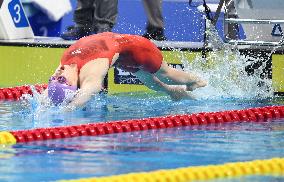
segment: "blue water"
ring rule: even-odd
[[[171,101],[169,97],[167,96],[155,94],[135,93],[129,94],[111,95],[101,94],[93,98],[91,102],[82,110],[78,110],[70,113],[62,113],[58,107],[49,108],[34,106],[37,101],[33,99],[28,105],[24,102],[0,102],[0,131],[7,130],[15,130],[45,127],[73,125],[98,122],[140,118],[180,114],[187,114],[201,112],[219,111],[223,110],[242,109],[254,107],[259,107],[271,105],[284,105],[284,99],[279,98],[263,99],[258,100],[252,99],[220,98],[213,100],[206,99],[192,100],[185,100],[177,102]]]
[[[284,120],[267,123],[250,123],[219,125],[191,128],[180,128],[148,131],[108,135],[96,137],[85,137],[20,144],[10,147],[3,148],[0,152],[1,159],[0,162],[0,181],[21,181],[22,178],[28,181],[49,181],[61,179],[70,179],[97,176],[105,176],[133,172],[149,171],[160,169],[168,169],[180,167],[202,165],[217,164],[258,159],[268,159],[274,157],[284,157],[283,146],[284,148]]]
[[[284,157],[284,120],[275,120],[270,122],[252,123],[235,123],[156,130],[91,137],[83,137],[18,144],[11,146],[0,146],[0,181],[51,181],[63,179],[73,179],[86,177],[105,176],[134,172],[149,171],[161,169],[169,169],[190,166],[194,166],[253,160],[258,159],[267,159],[275,157]],[[240,109],[270,105],[283,105],[283,99],[279,98],[256,100],[227,99],[187,101],[173,102],[167,96],[157,95],[134,94],[130,95],[123,94],[114,96],[102,95],[98,96],[92,100],[85,109],[66,114],[59,114],[58,108],[50,108],[46,110],[34,112],[34,106],[29,106],[19,102],[0,102],[0,130],[13,130],[52,126],[70,125],[95,122],[126,119],[189,113],[235,109]],[[257,176],[242,178],[248,181],[282,181],[282,177],[261,177]]]

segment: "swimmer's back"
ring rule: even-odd
[[[77,64],[79,70],[88,62],[95,59],[100,58],[108,58],[110,61],[110,65],[113,58],[116,53],[118,53],[125,59],[121,63],[121,65],[127,64],[137,67],[146,68],[145,71],[155,72],[160,67],[162,56],[159,50],[152,42],[145,38],[140,36],[134,35],[124,34],[120,34],[109,32],[97,34],[82,38],[72,45],[65,51],[61,60],[61,64],[64,65]],[[148,69],[147,67],[151,64],[152,68]]]
[[[115,40],[110,37],[103,35],[97,34],[82,38],[77,41],[66,50],[65,51],[61,59],[61,64],[64,65],[77,64],[79,70],[88,62],[95,59],[100,58],[110,58],[110,62],[115,54],[115,53],[119,52],[119,45]]]

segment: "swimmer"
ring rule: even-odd
[[[62,56],[60,64],[50,79],[48,86],[48,95],[52,102],[56,105],[60,104],[64,100],[66,91],[75,93],[70,102],[66,110],[71,110],[81,106],[88,102],[94,94],[98,93],[102,90],[104,79],[111,67],[115,66],[125,71],[131,72],[150,89],[168,94],[173,100],[188,99],[194,99],[190,92],[197,88],[206,86],[207,82],[194,74],[175,69],[171,67],[164,61],[160,50],[149,40],[140,36],[135,35],[121,34],[106,32],[82,38],[68,48]]]

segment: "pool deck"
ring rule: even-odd
[[[64,40],[59,37],[36,37],[32,39],[24,39],[4,40],[0,40],[0,46],[27,46],[34,47],[32,46],[41,47],[51,47],[66,48],[76,42],[77,41],[72,41]],[[153,41],[158,47],[163,48],[167,48],[186,49],[202,49],[203,47],[203,42],[191,42],[171,41]]]
[[[61,39],[63,38],[57,37],[34,37],[36,38],[28,39],[22,39],[4,40],[0,40],[0,46],[17,46],[38,47],[61,48],[66,48],[76,42],[77,41],[70,41]],[[179,49],[186,50],[199,51],[203,49],[204,48],[204,44],[203,42],[199,42],[177,41],[156,41],[152,40],[157,46],[158,47],[164,50],[169,49]],[[241,50],[263,50],[267,51],[272,50],[274,46],[275,48],[276,43],[262,42],[258,42],[257,44],[253,44],[250,42],[244,43],[244,41],[240,41],[235,43],[229,41],[229,45],[230,44]],[[277,52],[279,52],[283,53],[284,51],[284,46],[281,46],[277,48]]]

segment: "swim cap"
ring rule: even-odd
[[[52,104],[58,105],[64,101],[67,97],[74,96],[75,92],[77,89],[77,87],[75,86],[70,86],[65,83],[60,82],[59,79],[57,80],[53,77],[49,80],[48,87],[48,96],[51,100],[54,103]]]

